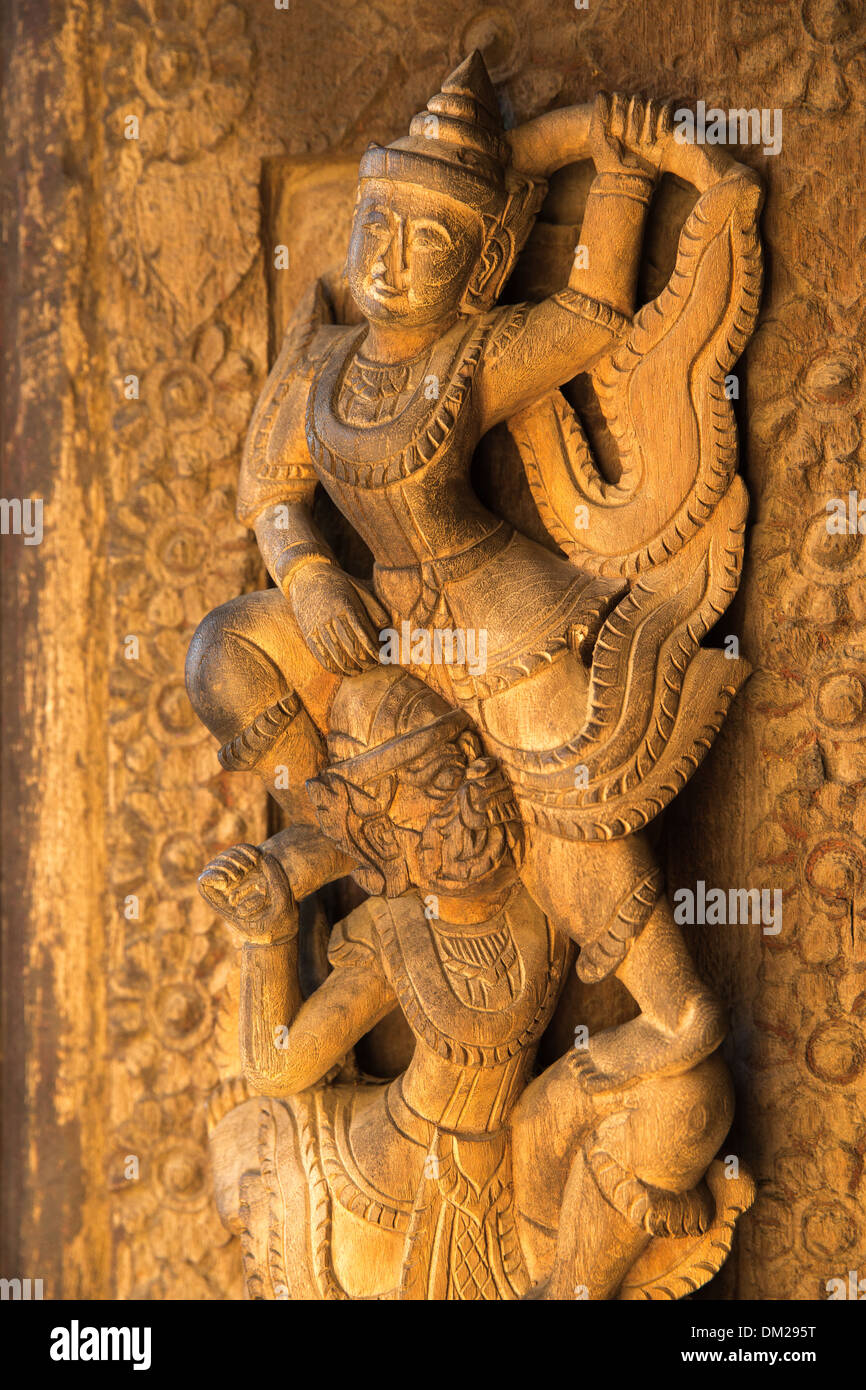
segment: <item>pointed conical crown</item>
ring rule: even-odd
[[[371,145],[362,157],[359,176],[402,180],[434,188],[481,211],[495,211],[506,200],[505,171],[510,160],[510,148],[506,140],[495,94],[482,54],[476,49],[445,79],[441,91],[429,99],[426,110],[413,117],[409,134],[386,147]]]

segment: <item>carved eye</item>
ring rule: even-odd
[[[363,221],[363,229],[376,233],[380,233],[387,232],[387,220],[382,212],[372,211],[366,215]]]
[[[440,250],[446,248],[446,239],[435,228],[427,226],[413,228],[411,235],[412,245],[420,249],[429,249]]]

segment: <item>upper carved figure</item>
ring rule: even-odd
[[[512,866],[525,905],[557,944],[541,974],[577,945],[577,973],[586,984],[616,974],[632,995],[639,1017],[594,1034],[569,1082],[586,1092],[611,1094],[694,1072],[720,1044],[721,1013],[697,984],[681,993],[691,967],[643,827],[674,797],[705,755],[749,667],[701,643],[738,587],[747,497],[736,471],[738,439],[724,381],[753,328],[760,290],[759,181],[719,148],[677,144],[668,107],[656,102],[601,95],[591,107],[563,108],[507,133],[481,54],[473,53],[445,82],[402,139],[363,154],[343,284],[319,280],[299,304],[249,429],[238,494],[238,514],[254,531],[276,588],[233,601],[204,619],[189,650],[188,687],[197,711],[219,740],[224,767],[256,771],[286,811],[289,826],[264,852],[286,878],[284,909],[347,872],[369,892],[402,901],[429,878],[419,854],[446,826],[394,818],[397,786],[385,755],[366,746],[388,661],[410,667],[416,687],[389,738],[418,743],[424,691],[471,732],[476,760],[507,786],[522,847]],[[537,303],[499,303],[556,168],[590,156],[596,166],[569,284]],[[499,422],[507,421],[543,523],[560,551],[536,543],[480,502],[469,473],[478,440]],[[451,993],[401,994],[383,934],[369,938],[385,988],[365,1024],[400,1006],[419,1042],[442,1025],[441,1008],[460,1016],[446,931],[431,958],[424,931],[398,938],[410,974],[438,971]],[[692,183],[699,197],[681,232],[674,274],[661,294],[634,313],[644,223],[657,179],[667,171]],[[520,1276],[504,1282],[488,1249],[490,1298],[565,1287],[578,1264],[593,1297],[611,1297],[638,1250],[621,1233],[599,1235],[631,1253],[593,1271],[590,1254],[567,1247],[570,1273],[526,1275],[528,1252],[520,1254]],[[320,484],[374,554],[372,587],[344,571],[312,520],[315,487]],[[615,477],[602,472],[561,386],[588,372],[619,458]],[[226,873],[220,909],[238,926],[233,900],[259,901],[263,865],[248,848]],[[269,1093],[268,1029],[247,1014],[241,1024],[250,1084]],[[401,1296],[461,1296],[456,1264],[446,1262],[443,1276],[404,1271]],[[333,722],[347,704],[370,715],[356,750],[364,778],[346,775],[348,731]],[[417,777],[454,791],[462,774],[432,741]],[[438,1136],[461,1132],[433,1102],[412,1087],[405,1102]],[[335,1058],[358,1040],[357,1019],[322,1066],[301,1066],[302,1088],[326,1086]],[[517,937],[512,960],[484,988],[511,991],[525,966]],[[481,892],[471,873],[451,891],[462,921]],[[504,927],[494,912],[485,934],[499,944]],[[481,994],[467,985],[462,1007],[479,1010]],[[669,1137],[673,1192],[677,1168],[675,1125]],[[576,1130],[570,1172],[581,1148]]]

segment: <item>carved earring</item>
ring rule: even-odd
[[[400,851],[390,821],[386,815],[367,817],[362,823],[362,832],[364,838],[372,849],[376,857],[384,861],[392,860],[399,856]]]

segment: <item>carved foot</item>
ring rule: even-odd
[[[677,1300],[691,1294],[710,1281],[721,1268],[730,1253],[735,1225],[740,1215],[752,1205],[756,1192],[754,1180],[745,1165],[741,1164],[738,1178],[727,1178],[724,1162],[715,1159],[706,1173],[706,1183],[715,1203],[715,1211],[708,1229],[700,1236],[655,1237],[629,1271],[618,1293],[619,1300]]]

